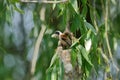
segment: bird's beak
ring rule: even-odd
[[[53,34],[52,35],[52,36],[50,37],[55,38],[59,39],[59,35],[63,34],[61,33],[63,32],[57,31]]]
[[[60,36],[56,34],[52,34],[52,36],[50,37],[54,38],[58,38]]]

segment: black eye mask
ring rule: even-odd
[[[55,34],[60,35],[60,32],[58,31],[56,31]]]

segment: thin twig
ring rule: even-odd
[[[106,1],[105,12],[105,16],[104,14],[105,20],[105,37],[108,50],[109,55],[115,68],[117,69],[118,72],[119,70],[119,69],[114,63],[113,57],[110,46],[108,36],[108,32],[107,34],[108,28],[108,4],[109,2],[108,1],[110,0]]]
[[[34,0],[35,1],[30,1],[20,0],[20,2],[29,3],[48,3],[52,4],[63,3],[67,2],[68,0],[55,1],[49,1],[45,0],[41,1],[41,0],[40,1]]]
[[[108,1],[106,1],[105,16],[105,33],[107,46],[110,58],[112,59],[112,54],[111,49],[109,43],[107,31],[108,31]]]
[[[35,70],[36,66],[37,59],[38,57],[39,49],[43,36],[46,29],[46,27],[43,23],[41,26],[41,30],[39,34],[38,38],[35,45],[33,56],[31,63],[31,75],[34,75]],[[40,12],[40,16],[41,20],[43,20],[44,22],[45,18],[45,7],[43,7]]]
[[[98,32],[98,28],[96,20],[96,15],[95,11],[96,7],[95,2],[97,0],[94,0],[93,5],[94,3],[94,8],[93,13],[94,17],[93,20],[96,31]]]

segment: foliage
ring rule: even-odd
[[[63,80],[64,74],[64,69],[63,64],[58,57],[58,56],[55,51],[56,51],[58,41],[52,38],[51,39],[51,35],[54,31],[59,30],[63,32],[65,29],[69,17],[70,23],[70,28],[71,32],[75,35],[76,39],[72,44],[70,48],[72,50],[71,53],[72,64],[74,67],[77,63],[79,65],[78,66],[81,71],[81,79],[86,80],[111,80],[120,79],[119,74],[120,76],[119,69],[119,65],[120,63],[118,62],[120,58],[116,57],[116,56],[119,52],[120,34],[119,30],[120,22],[119,24],[120,9],[119,11],[120,6],[117,6],[120,2],[119,0],[105,0],[107,1],[101,0],[68,0],[67,2],[50,4],[36,3],[24,3],[17,0],[5,0],[0,2],[0,57],[0,79],[5,80],[30,80],[31,76],[30,69],[31,61],[34,49],[34,46],[38,37],[39,33],[41,29],[41,24],[45,24],[47,28],[43,38],[39,49],[39,53],[37,61],[36,68],[34,76],[35,80]],[[41,10],[44,5],[46,9],[45,16],[45,21],[42,21],[39,16],[40,10]],[[77,58],[78,62],[75,62]]]

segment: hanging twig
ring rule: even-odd
[[[33,56],[31,63],[31,75],[34,75],[35,70],[36,66],[37,59],[38,57],[39,49],[43,36],[46,29],[46,26],[43,24],[41,24],[41,30],[39,34],[38,38],[35,45]],[[42,7],[41,11],[40,12],[40,19],[43,21],[45,21],[45,7]]]
[[[108,32],[107,34],[108,30],[108,14],[109,16],[108,11],[109,0],[107,1],[106,1],[104,14],[105,20],[105,37],[108,50],[109,56],[110,57],[113,64],[117,71],[119,71],[119,69],[114,63],[112,52],[110,46],[108,36]]]
[[[93,5],[94,3],[94,7],[93,14],[94,15],[93,22],[96,30],[98,33],[98,28],[96,20],[97,20],[96,17],[96,11],[95,13],[96,5],[95,1],[97,0],[94,0]]]
[[[25,1],[27,0],[21,0],[21,2],[28,3],[48,3],[52,4],[63,3],[67,2],[69,0],[64,0],[56,1],[52,1],[42,0],[36,1],[38,0],[27,1],[29,0]]]

